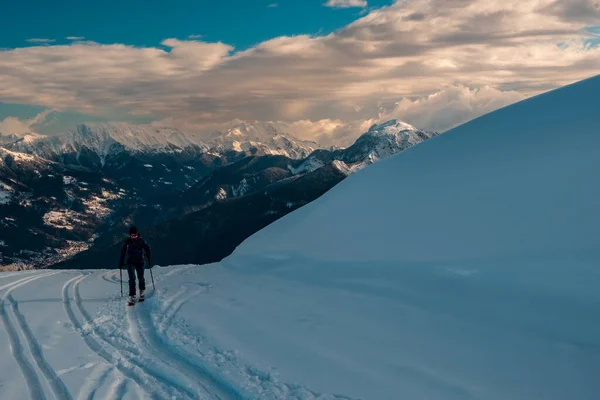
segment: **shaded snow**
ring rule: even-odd
[[[288,252],[314,258],[338,260],[358,260],[439,261],[511,256],[594,249],[600,241],[597,228],[600,224],[596,199],[600,196],[600,186],[594,184],[596,173],[600,168],[597,102],[593,91],[600,88],[600,78],[595,78],[517,104],[487,115],[361,170],[297,213],[288,216],[252,237],[239,247],[238,253]],[[333,222],[314,230],[320,220]],[[345,221],[353,229],[339,229]],[[403,211],[401,206],[410,207],[410,212]],[[305,218],[303,213],[310,213],[311,218]],[[395,245],[390,247],[391,237]]]
[[[221,308],[222,315],[211,315],[210,332],[226,346],[234,346],[250,360],[261,360],[264,365],[275,366],[284,378],[293,377],[315,390],[372,399],[596,399],[600,386],[597,375],[600,370],[600,322],[598,318],[600,246],[597,172],[600,168],[600,76],[528,100],[487,115],[357,172],[315,201],[276,222],[246,240],[222,264],[231,276],[219,282],[243,282],[243,287],[219,289],[223,303],[228,293],[237,300],[234,306]],[[237,335],[234,319],[243,317],[244,333]]]
[[[234,197],[242,196],[249,192],[251,189],[250,185],[248,183],[246,178],[244,178],[240,181],[239,185],[235,186],[232,187],[232,192]]]
[[[316,170],[324,166],[323,162],[316,158],[309,157],[297,168],[295,168],[290,165],[289,164],[288,168],[292,174],[297,175],[311,172]]]

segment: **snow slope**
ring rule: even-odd
[[[279,381],[273,371],[261,370],[242,361],[235,350],[216,346],[218,342],[203,333],[203,314],[198,307],[211,293],[214,287],[210,279],[228,278],[219,267],[203,269],[194,265],[153,269],[158,291],[152,290],[148,271],[146,275],[149,288],[146,302],[129,308],[119,295],[119,270],[71,271],[52,271],[0,272],[0,344],[0,399],[234,399],[348,399],[342,396],[318,394],[301,385]],[[214,297],[223,308],[233,303],[235,284],[228,289],[229,298]],[[207,316],[209,321],[219,309],[216,305]],[[241,319],[236,328],[243,330]]]
[[[277,252],[301,254],[306,257],[333,260],[387,260],[424,262],[522,256],[537,254],[584,252],[596,250],[600,241],[600,216],[597,199],[600,195],[597,173],[600,168],[600,102],[597,95],[600,91],[600,77],[596,77],[496,111],[391,157],[353,176],[315,202],[250,238],[237,251],[238,255]],[[402,185],[394,184],[394,177],[402,176]]]
[[[250,350],[316,389],[366,398],[399,399],[595,399],[599,393],[600,353],[600,221],[598,173],[600,169],[600,75],[491,113],[354,174],[320,198],[250,237],[223,263],[235,274],[255,276],[254,282],[266,282],[260,292],[265,302],[254,300],[250,294],[240,297],[240,303],[253,302],[254,313],[244,306],[243,317],[250,321],[288,305],[295,316],[305,312],[316,326],[295,339],[308,344],[320,358],[307,369],[302,351],[277,354],[261,338],[234,336]],[[324,359],[333,364],[326,382],[316,366]],[[219,329],[229,333],[230,320],[222,316]]]

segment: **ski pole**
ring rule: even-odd
[[[122,272],[122,267],[119,267],[120,272],[120,276],[121,292],[121,298],[123,295],[123,289]]]
[[[155,289],[156,291],[155,286],[152,272],[152,268],[150,268],[151,279],[152,281],[154,291]]]

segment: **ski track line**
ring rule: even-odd
[[[126,354],[129,350],[105,337],[97,330],[92,320],[87,319],[90,315],[83,307],[80,301],[77,305],[86,323],[89,324],[93,335],[115,349],[118,356],[117,362],[109,352],[92,336],[84,333],[84,329],[82,324],[76,317],[72,307],[68,294],[69,287],[75,284],[74,291],[75,291],[80,282],[86,278],[89,274],[84,274],[68,281],[63,288],[63,296],[65,309],[74,326],[80,333],[87,345],[95,352],[115,367],[125,376],[131,379],[142,388],[146,388],[148,382],[131,368],[122,364],[121,359],[132,365],[137,367],[146,375],[146,379],[150,377],[155,379],[160,386],[155,389],[159,389],[161,384],[166,387],[177,392],[184,393],[196,397],[186,387],[182,387],[179,383],[174,381],[167,375],[163,372],[157,371],[153,371],[151,367],[145,366],[140,360]],[[163,399],[153,392],[150,396],[157,399]],[[171,395],[168,390],[161,388],[165,395]]]
[[[72,396],[62,380],[58,376],[55,369],[48,363],[44,356],[40,345],[31,330],[25,319],[24,315],[20,312],[17,301],[9,293],[8,298],[13,312],[27,341],[29,349],[38,367],[42,372],[45,378],[49,384],[53,392],[56,399],[72,400]]]
[[[134,306],[136,309],[132,310],[134,315],[131,319],[133,327],[132,331],[138,331],[141,335],[135,341],[143,345],[145,343],[151,352],[160,356],[160,359],[198,383],[206,390],[218,399],[247,399],[251,396],[244,394],[224,380],[214,375],[204,366],[200,364],[193,364],[189,359],[175,351],[171,350],[171,346],[162,338],[158,335],[149,315],[147,311],[140,309]],[[153,290],[148,297],[152,298],[155,292]]]
[[[146,350],[145,354],[155,354],[149,351],[149,347],[145,346],[139,332],[139,327],[133,322],[133,318],[131,315],[134,310],[128,310],[127,317],[129,324],[129,333],[135,344],[141,353],[145,348]],[[192,386],[186,378],[182,380],[180,376],[179,377],[171,376],[170,379],[173,386],[188,394],[192,398],[206,398],[204,397],[199,397],[199,393],[190,386]],[[170,367],[170,365],[166,363],[160,358],[153,358],[150,362],[163,365],[163,370],[167,370],[172,373],[173,370],[165,367]],[[212,394],[202,386],[199,387],[205,394],[210,396]],[[180,372],[176,368],[175,371]]]
[[[13,273],[4,273],[0,274],[0,279],[2,279],[14,276],[23,275],[30,275],[23,272],[15,272]]]
[[[197,284],[201,287],[188,294],[188,289],[184,286],[181,287],[176,294],[163,302],[164,307],[162,308],[161,313],[163,316],[161,320],[158,324],[157,329],[160,334],[164,334],[171,325],[172,320],[183,305],[193,298],[201,294],[209,291],[212,286],[208,284]]]
[[[114,271],[108,271],[102,275],[102,279],[110,283],[116,284],[120,284],[120,280],[117,280],[115,274],[116,276],[116,272]],[[127,283],[128,282],[124,280],[123,283]],[[108,277],[108,275],[111,275],[111,277]]]
[[[11,352],[21,371],[25,379],[28,391],[32,399],[41,400],[45,400],[46,398],[40,379],[34,368],[25,356],[23,346],[17,332],[6,311],[4,303],[6,299],[14,289],[38,279],[59,273],[60,272],[54,272],[50,273],[40,274],[36,276],[25,278],[4,286],[0,287],[0,290],[9,288],[0,301],[0,315],[9,337]]]
[[[5,289],[10,288],[21,283],[29,280],[36,276],[34,275],[33,277],[31,276],[26,277],[1,286],[0,285],[0,290],[4,290]],[[53,273],[46,273],[38,274],[38,276],[45,276],[47,275],[57,273],[55,272]]]
[[[86,379],[86,383],[80,390],[77,400],[93,400],[97,391],[98,391],[106,381],[111,371],[114,371],[114,367],[105,363],[101,363],[95,367],[93,371]]]
[[[198,289],[189,294],[183,298],[169,305],[164,311],[165,314],[158,326],[158,332],[162,334],[167,331],[170,327],[174,318],[183,305],[194,297],[199,295],[206,291],[202,289]]]
[[[80,292],[79,287],[80,283],[86,278],[82,278],[82,279],[75,282],[73,286],[75,303],[80,312],[84,318],[84,322],[90,326],[94,334],[102,340],[117,350],[122,351],[127,351],[139,356],[140,352],[136,349],[125,349],[122,345],[118,344],[115,340],[103,334],[97,329],[92,316],[85,308],[82,303],[83,301]]]
[[[127,381],[129,381],[122,376],[118,376],[115,380],[108,393],[107,392],[106,400],[122,400],[125,395],[127,391]]]
[[[84,333],[82,325],[75,315],[68,295],[69,289],[73,282],[84,279],[87,275],[80,275],[71,279],[64,284],[62,291],[64,308],[71,322],[89,348],[95,353],[106,361],[110,365],[118,369],[123,375],[132,379],[139,385],[145,386],[145,382],[133,370],[121,365],[119,361],[115,361],[110,353],[105,350],[101,344],[96,341],[93,337]],[[160,400],[156,393],[154,393],[149,397]]]
[[[198,265],[187,265],[189,266],[178,267],[180,268],[175,268],[172,270],[165,273],[160,276],[161,279],[177,273],[181,273],[187,270],[198,267]]]
[[[163,303],[164,307],[161,312],[163,316],[158,326],[158,332],[163,333],[167,330],[170,325],[172,320],[181,307],[194,296],[200,293],[200,290],[196,290],[191,294],[185,294],[189,291],[183,286],[175,295],[168,299]],[[181,300],[175,300],[179,298]]]

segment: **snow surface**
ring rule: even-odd
[[[220,311],[237,310],[236,290],[247,293],[244,282],[228,284],[213,297],[211,292],[233,277],[219,265],[206,267],[184,266],[153,269],[158,292],[152,289],[150,275],[146,272],[148,288],[147,301],[128,308],[120,294],[119,270],[81,271],[50,271],[44,270],[0,273],[0,342],[5,344],[0,349],[0,398],[13,399],[27,398],[44,399],[254,399],[349,399],[344,396],[318,393],[300,384],[280,380],[275,369],[262,370],[254,364],[247,364],[241,354],[234,349],[220,347],[218,338],[211,337],[214,331],[204,324],[217,318]],[[239,333],[254,334],[257,327],[243,317],[234,322]],[[248,288],[255,290],[256,281]]]
[[[600,75],[494,112],[353,174],[316,201],[283,218],[246,240],[223,264],[237,274],[255,274],[266,281],[284,279],[272,301],[294,314],[309,313],[318,328],[299,337],[320,355],[318,362],[305,364],[293,353],[273,354],[261,338],[234,336],[257,356],[316,390],[366,398],[407,399],[597,399],[600,392],[600,257],[600,219],[598,173],[600,169]],[[238,296],[247,320],[271,318],[275,307],[266,302],[246,307],[252,295]],[[324,379],[317,371],[324,359],[336,363]],[[225,315],[221,323],[221,331],[228,332],[232,325]],[[293,292],[298,303],[292,307]],[[262,287],[261,296],[269,296]]]

